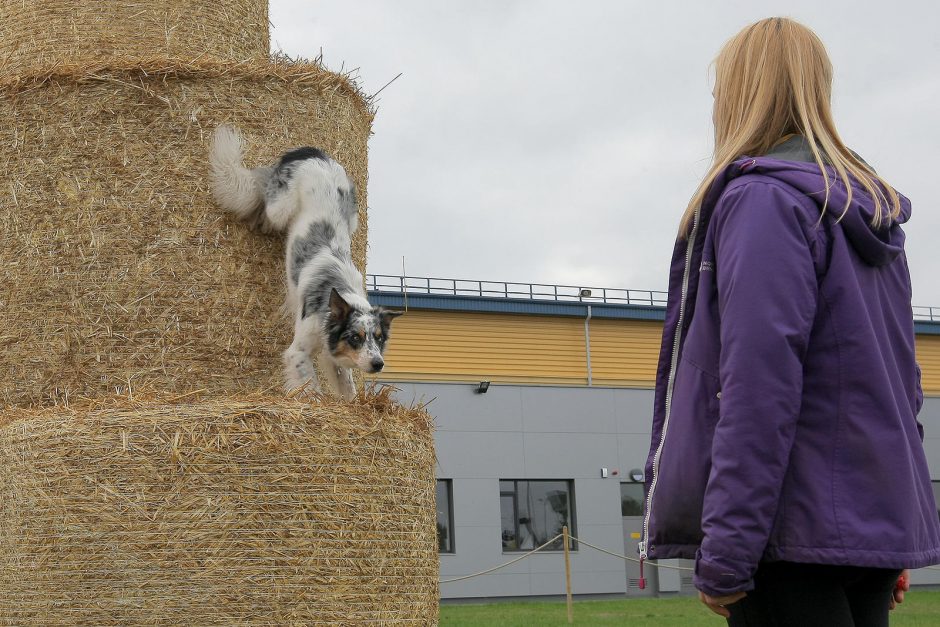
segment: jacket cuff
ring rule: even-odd
[[[725,596],[744,591],[749,591],[754,588],[753,577],[753,570],[757,567],[745,563],[717,556],[705,555],[700,548],[696,553],[693,581],[694,586],[699,590],[710,596],[715,597]]]

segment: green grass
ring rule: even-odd
[[[723,619],[707,610],[696,598],[683,597],[668,599],[633,599],[574,602],[574,625],[586,626],[625,625],[632,627],[696,627],[701,626],[720,627],[726,624]],[[528,601],[462,605],[446,604],[441,606],[441,627],[538,627],[568,626],[565,601]],[[906,602],[892,613],[891,622],[892,627],[935,627],[940,624],[940,591],[915,591],[909,593]]]

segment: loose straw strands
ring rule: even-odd
[[[389,387],[346,404],[323,396],[313,403],[261,396],[171,404],[155,399],[106,398],[96,403],[40,409],[11,408],[0,414],[0,611],[0,625],[237,624],[432,624],[437,620],[438,578],[434,509],[434,462],[432,420],[422,408],[404,408],[390,400]]]

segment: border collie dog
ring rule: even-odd
[[[368,373],[378,373],[384,366],[383,355],[392,319],[402,313],[371,306],[367,299],[361,274],[352,262],[350,247],[358,222],[358,211],[354,186],[342,166],[318,149],[305,146],[285,153],[274,165],[249,169],[244,166],[241,136],[233,127],[223,125],[216,129],[210,152],[210,176],[212,193],[217,203],[257,230],[267,233],[286,230],[287,310],[293,314],[295,322],[293,342],[283,355],[287,391],[305,387],[320,390],[311,354],[319,354],[321,368],[333,389],[348,401],[356,395],[350,368],[357,368]]]

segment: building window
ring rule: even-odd
[[[644,507],[644,483],[620,483],[621,501],[621,510],[622,516],[642,516]]]
[[[453,517],[452,481],[438,479],[436,485],[437,530],[438,544],[438,549],[440,553],[455,553],[453,531],[454,528]]]
[[[562,533],[562,527],[567,525],[571,535],[576,535],[574,524],[575,520],[573,493],[573,482],[568,480],[500,480],[500,505],[502,524],[502,547],[504,551],[528,551],[540,546],[556,535]],[[545,548],[549,550],[563,550],[563,540],[559,538]],[[572,540],[569,548],[576,551],[576,543]]]

